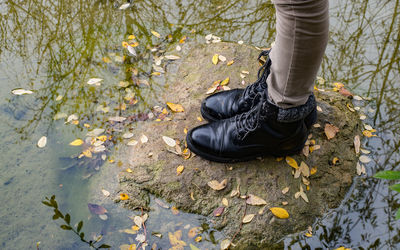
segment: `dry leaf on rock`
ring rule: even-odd
[[[227,184],[227,179],[225,179],[220,182],[219,182],[216,180],[209,181],[207,184],[208,184],[208,186],[214,190],[218,190],[217,191],[221,190],[225,188]]]
[[[222,199],[222,204],[226,207],[230,206],[229,205],[229,203],[227,199],[225,198]]]
[[[249,214],[245,215],[242,221],[244,223],[248,223],[252,221],[255,216],[255,214]]]
[[[292,167],[296,169],[297,169],[299,168],[297,163],[292,157],[288,156],[286,156],[285,159],[288,164]]]
[[[354,137],[354,141],[355,153],[358,154],[359,154],[360,150],[360,146],[361,144],[359,135],[357,135]]]
[[[218,58],[221,62],[225,62],[226,61],[226,57],[221,55],[219,55]]]
[[[225,207],[220,207],[216,208],[213,212],[213,214],[216,218],[217,217],[221,216],[224,211]]]
[[[217,64],[219,60],[219,56],[220,55],[216,54],[212,57],[212,62],[214,65],[218,65]]]
[[[299,169],[303,176],[308,177],[310,176],[310,171],[308,165],[304,162],[302,161],[300,165]]]
[[[126,4],[122,4],[119,8],[121,10],[127,9],[130,5],[130,3],[124,3]]]
[[[270,210],[274,216],[275,215],[278,218],[285,219],[289,218],[289,213],[284,208],[276,207],[271,207]]]
[[[286,194],[289,190],[289,187],[284,187],[286,188],[282,189],[281,193],[282,191],[282,194]]]
[[[176,60],[180,59],[180,57],[175,55],[166,55],[165,58],[169,60]]]
[[[228,84],[230,80],[230,79],[228,76],[227,78],[223,80],[220,84],[222,86],[224,86]]]
[[[147,143],[148,141],[148,137],[146,135],[142,134],[140,138],[141,143]]]
[[[246,198],[246,203],[250,205],[265,205],[268,203],[265,200],[255,195],[251,194],[249,194],[247,200]]]
[[[231,244],[231,241],[229,239],[225,239],[221,241],[220,246],[220,250],[225,250],[229,248]]]
[[[370,162],[371,160],[368,156],[364,155],[363,155],[359,157],[359,159],[362,163],[366,163],[365,164]]]
[[[175,140],[171,138],[166,136],[162,136],[162,138],[167,145],[171,147],[175,147],[176,146],[176,142]]]
[[[100,190],[102,191],[103,195],[107,197],[110,196],[110,192],[104,189]]]
[[[169,108],[174,112],[184,112],[184,109],[182,105],[181,104],[177,104],[169,102],[166,103]]]
[[[227,62],[227,66],[229,66],[233,64],[234,62],[234,60],[230,60],[232,61]]]
[[[366,174],[366,170],[363,164],[361,164],[358,162],[357,161],[356,170],[358,175],[365,174]]]
[[[178,176],[179,175],[184,171],[184,166],[183,165],[179,165],[176,170]]]
[[[326,125],[325,123],[325,127],[324,131],[328,139],[329,140],[335,137],[336,133],[339,132],[339,128],[331,124],[327,123]]]

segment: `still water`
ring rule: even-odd
[[[84,139],[87,132],[94,128],[110,129],[106,117],[128,114],[142,114],[158,103],[157,97],[165,84],[163,76],[152,74],[152,65],[159,52],[177,44],[182,38],[187,37],[184,44],[191,41],[204,42],[204,36],[210,33],[218,35],[225,41],[243,40],[246,44],[263,47],[271,45],[274,38],[274,10],[270,1],[250,0],[207,1],[203,0],[134,1],[128,8],[121,10],[122,1],[97,1],[69,0],[41,1],[34,0],[14,1],[1,0],[0,5],[0,134],[1,141],[0,187],[0,249],[36,249],[39,241],[39,249],[88,249],[72,232],[60,230],[60,223],[52,220],[52,210],[40,203],[45,197],[55,194],[61,210],[70,213],[73,223],[84,220],[83,229],[90,240],[104,233],[103,241],[117,249],[120,245],[134,243],[136,236],[119,232],[134,225],[129,217],[141,213],[128,211],[111,202],[107,203],[108,219],[104,221],[88,212],[87,203],[103,204],[101,189],[114,190],[118,165],[118,138],[113,127],[114,139],[108,142],[106,150],[98,156],[77,158],[82,149],[67,145],[78,137]],[[349,90],[370,100],[357,103],[368,118],[364,121],[377,129],[377,136],[363,141],[363,147],[371,151],[373,162],[366,165],[367,175],[355,178],[353,186],[342,205],[313,224],[314,236],[309,239],[301,234],[287,237],[283,240],[287,249],[332,249],[343,246],[355,249],[400,249],[399,222],[394,221],[394,214],[400,204],[399,196],[388,190],[388,182],[370,178],[377,170],[398,169],[400,160],[400,98],[399,55],[400,35],[399,0],[373,1],[345,0],[331,2],[331,36],[320,74],[328,82],[338,81],[344,83]],[[188,228],[207,225],[207,220],[199,216],[182,213],[176,216],[154,204],[146,226],[150,246],[154,243],[164,249],[169,248],[168,232],[184,231],[181,239],[200,248],[220,248],[215,243],[223,237],[211,229],[205,229],[200,243],[186,237]],[[120,106],[127,94],[119,86],[120,81],[136,83],[130,87],[135,96],[124,109]],[[121,45],[132,33],[135,37],[137,57],[132,57]],[[10,93],[17,87],[35,91],[32,95],[15,96]],[[64,114],[79,116],[79,124],[66,123]],[[100,88],[88,85],[87,81],[94,77],[103,79]],[[47,146],[39,149],[35,143],[43,136],[47,137]],[[159,232],[164,236],[160,239],[150,232]],[[156,37],[150,30],[158,32],[161,38]],[[135,124],[131,124],[129,128],[134,132]]]

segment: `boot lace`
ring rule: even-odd
[[[235,121],[236,130],[238,135],[238,140],[242,140],[250,133],[256,130],[259,126],[262,119],[263,107],[264,100],[266,100],[265,93],[257,93],[255,97],[259,97],[261,101],[259,101],[256,106],[254,101],[251,108],[249,112],[242,113],[234,117]]]
[[[254,100],[257,95],[258,91],[256,91],[260,88],[261,88],[260,84],[266,84],[266,81],[268,76],[270,72],[271,61],[269,58],[259,69],[257,75],[258,78],[255,83],[252,84],[246,87],[242,95],[242,98],[244,98],[245,102],[252,101]],[[259,62],[262,56],[268,57],[271,50],[266,50],[264,51],[263,51],[259,54],[258,58]]]

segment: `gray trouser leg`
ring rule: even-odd
[[[274,46],[270,54],[271,62],[272,60],[271,73],[267,80],[269,97],[276,105],[282,108],[289,108],[305,104],[309,96],[313,90],[314,82],[324,54],[328,40],[329,24],[329,5],[328,0],[274,0],[277,20],[276,25],[277,34]]]

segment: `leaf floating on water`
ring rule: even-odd
[[[353,96],[353,100],[354,99],[358,101],[364,100],[363,99],[363,98],[359,96],[355,95],[357,96]]]
[[[357,135],[354,137],[354,141],[355,153],[358,154],[360,153],[360,146],[361,144],[359,135]]]
[[[11,92],[12,94],[17,95],[25,95],[32,94],[33,92],[29,90],[21,89],[23,88],[19,88],[17,89],[13,89]]]
[[[213,215],[216,217],[218,217],[222,215],[224,211],[225,207],[220,207],[216,208],[213,212]]]
[[[119,8],[120,10],[124,10],[128,8],[130,5],[130,3],[124,3],[126,4],[122,4]]]
[[[136,250],[136,244],[130,244],[132,245],[124,244],[119,246],[120,250]],[[130,233],[133,234],[137,234],[135,233]],[[126,231],[125,229],[124,232]]]
[[[97,128],[93,129],[93,130],[88,132],[86,135],[91,137],[95,137],[100,135],[101,134],[105,131],[105,129]]]
[[[285,219],[289,218],[289,213],[284,208],[276,207],[271,207],[270,210],[274,216],[275,215],[278,218],[283,219]]]
[[[110,192],[104,189],[100,190],[102,191],[103,195],[107,197],[110,196]]]
[[[368,156],[364,155],[363,155],[359,157],[359,159],[362,163],[366,163],[365,164],[370,162],[371,160]]]
[[[180,104],[176,104],[169,102],[166,103],[169,108],[174,112],[184,112],[184,109],[182,105]]]
[[[101,206],[96,204],[88,203],[88,207],[89,211],[93,214],[99,215],[104,214],[108,212],[105,208]]]
[[[248,223],[252,221],[255,216],[255,214],[249,214],[245,215],[242,221],[244,223]]]
[[[155,202],[161,207],[167,209],[169,209],[169,205],[168,205],[164,202],[161,200],[157,198],[156,197]]]
[[[171,245],[173,246],[172,249],[184,249],[184,246],[188,245],[183,241],[181,239],[182,235],[182,231],[180,230],[177,231],[173,233],[169,232],[168,231],[169,240]]]
[[[139,229],[142,227],[143,221],[142,217],[138,216],[134,216],[133,220],[135,224],[139,227]]]
[[[180,59],[180,57],[175,55],[166,55],[165,58],[169,60],[176,60]]]
[[[212,63],[215,65],[217,65],[219,60],[219,56],[220,55],[216,54],[212,57]]]
[[[100,219],[105,221],[106,219],[107,221],[108,217],[106,214],[100,214],[99,217]]]
[[[179,210],[174,206],[170,208],[172,209],[171,210],[172,214],[176,215],[179,214]]]
[[[74,146],[79,146],[83,144],[84,143],[83,140],[79,139],[76,139],[69,144],[69,145]]]
[[[138,234],[135,239],[137,241],[141,243],[145,242],[146,238],[147,237],[143,234]]]
[[[228,76],[227,78],[223,80],[220,84],[221,86],[225,86],[225,85],[229,84],[230,79]]]
[[[101,85],[101,81],[104,79],[98,78],[92,78],[88,80],[87,83],[87,84],[92,85],[99,86]]]
[[[171,138],[166,136],[162,136],[162,138],[167,145],[171,147],[175,147],[176,146],[176,142],[175,140]]]
[[[250,205],[265,205],[268,203],[265,200],[255,195],[251,194],[249,194],[247,200],[246,198],[246,203]]]
[[[122,122],[127,119],[124,117],[119,116],[115,116],[113,117],[109,117],[108,120],[111,121],[118,122]]]
[[[328,139],[329,140],[335,137],[336,133],[339,132],[339,128],[331,124],[327,123],[326,122],[324,131]]]
[[[229,248],[231,244],[231,241],[229,239],[225,239],[221,241],[220,246],[220,250],[225,250]]]
[[[288,156],[286,156],[285,159],[288,164],[292,167],[296,169],[300,168],[299,167],[297,163],[292,157]]]
[[[151,30],[151,33],[158,38],[162,37],[161,36],[159,33],[153,30]]]
[[[184,171],[184,166],[183,165],[179,165],[176,170],[178,176],[179,175]]]
[[[217,191],[221,190],[225,188],[227,184],[227,179],[222,180],[224,181],[219,182],[216,180],[209,181],[207,184],[208,184],[208,186],[214,190],[218,190]]]
[[[120,193],[120,200],[128,200],[129,198],[129,196],[128,195],[124,193]]]
[[[41,148],[45,147],[47,143],[47,137],[45,136],[43,136],[38,140],[37,145],[40,149]]]
[[[64,113],[60,112],[56,114],[53,118],[55,120],[57,120],[65,118],[68,116],[66,113]]]
[[[191,250],[201,250],[199,248],[190,243],[190,245],[189,245]]]

